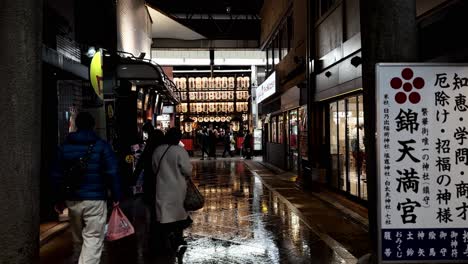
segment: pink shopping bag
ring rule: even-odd
[[[109,241],[114,241],[130,235],[134,234],[134,228],[128,219],[124,214],[120,208],[119,206],[114,206],[108,225],[108,229],[107,233],[106,238]]]

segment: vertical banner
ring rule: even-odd
[[[303,160],[308,160],[308,132],[307,119],[308,121],[307,112],[307,105],[305,105],[299,108],[299,117],[298,121],[299,127],[299,145],[300,155]]]
[[[105,100],[104,102],[106,114],[106,126],[107,142],[113,146],[114,148],[114,139],[116,138],[115,125],[115,120],[114,116],[115,108],[115,101],[113,100]]]
[[[376,68],[377,79],[376,88],[377,121],[378,179],[379,258],[382,263],[468,263],[468,110],[468,66],[455,64],[378,64]]]

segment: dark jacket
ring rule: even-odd
[[[58,195],[65,180],[65,172],[71,162],[85,156],[88,150],[90,144],[94,144],[91,154],[87,163],[88,165],[86,174],[79,180],[76,189],[65,197],[57,197],[60,199],[79,201],[84,200],[107,200],[108,196],[108,190],[110,189],[112,193],[112,197],[114,201],[119,201],[121,197],[121,185],[120,178],[118,174],[118,166],[116,158],[112,149],[108,143],[101,139],[92,130],[82,130],[70,134],[63,145],[59,149],[56,163],[51,174],[52,178],[53,187]]]

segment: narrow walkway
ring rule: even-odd
[[[271,190],[262,183],[268,177],[266,172],[250,170],[243,160],[230,158],[207,161],[193,160],[194,167],[193,178],[206,198],[205,208],[192,214],[194,225],[186,231],[189,246],[184,258],[184,263],[237,263],[242,264],[253,263],[315,263],[319,264],[338,263],[355,263],[356,259],[344,248],[337,243],[332,244],[328,238],[316,230],[317,228],[300,219],[301,211],[291,210],[287,200],[282,199],[276,192],[289,189],[288,185],[280,186],[273,184],[276,190]],[[103,256],[102,263],[174,263],[174,260],[157,261],[151,260],[137,262],[135,237],[122,241],[107,244]],[[41,248],[41,263],[47,264],[64,263],[70,258],[71,250],[70,236],[69,232],[65,232]],[[345,226],[351,224],[344,218],[340,224]],[[322,212],[321,206],[317,206],[317,212]]]
[[[329,192],[319,193],[308,193],[298,189],[295,183],[296,174],[274,170],[265,166],[262,162],[249,160],[251,161],[245,161],[252,172],[260,177],[262,183],[276,195],[296,213],[305,223],[309,227],[329,246],[333,248],[338,248],[337,251],[345,258],[356,259],[370,252],[371,248],[370,239],[368,233],[368,222],[364,215],[365,208],[346,200],[339,196]]]

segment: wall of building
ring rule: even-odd
[[[317,19],[315,26],[315,47],[316,45],[315,55],[316,61],[315,65],[316,79],[316,90],[315,99],[318,101],[362,87],[359,79],[362,73],[361,66],[354,66],[350,63],[353,57],[361,56],[360,52],[361,46],[359,4],[359,0],[343,0],[332,7],[327,12]]]
[[[262,45],[268,41],[271,36],[276,30],[277,27],[293,2],[293,0],[265,0],[262,8],[260,12],[261,22],[261,29],[260,42]]]
[[[297,85],[305,80],[306,76],[305,71],[305,67],[307,44],[307,27],[305,26],[307,22],[307,4],[306,0],[294,0],[292,9],[293,19],[293,37],[291,45],[291,49],[286,56],[279,63],[276,67],[280,90],[285,91]]]
[[[151,36],[151,19],[147,10],[144,0],[119,0],[116,2],[117,20],[117,50],[122,51],[129,52],[136,56],[143,52],[146,52],[145,58],[151,58],[151,45],[152,41]]]
[[[359,60],[362,58],[361,43],[360,0],[343,0],[337,1],[327,12],[315,16],[312,32],[315,46],[311,53],[314,62],[313,71],[315,87],[314,98],[316,103],[310,106],[312,119],[311,148],[313,152],[325,153],[330,152],[330,134],[335,132],[330,131],[329,111],[330,103],[344,98],[348,100],[361,93],[362,85],[362,68]],[[462,34],[456,35],[457,41],[450,41],[454,36],[448,28],[453,28],[468,23],[466,15],[468,8],[468,2],[461,0],[416,0],[416,12],[419,30],[419,56],[415,56],[421,61],[443,61],[447,62],[464,61],[468,58],[468,49],[466,45],[468,38]],[[330,155],[315,155],[312,159],[314,174],[330,177],[331,172]],[[381,23],[389,23],[387,20]],[[326,182],[323,178],[320,182]]]
[[[287,18],[290,13],[293,19],[292,32],[292,38],[290,41],[290,49],[286,56],[276,65],[274,69],[277,74],[279,90],[283,92],[297,85],[305,80],[305,61],[307,46],[307,26],[307,0],[292,0],[288,1],[282,0],[278,1],[268,0],[264,2],[261,12],[262,21],[261,24],[262,28],[261,35],[261,46],[265,46],[272,42],[279,33],[280,30],[286,22]]]

